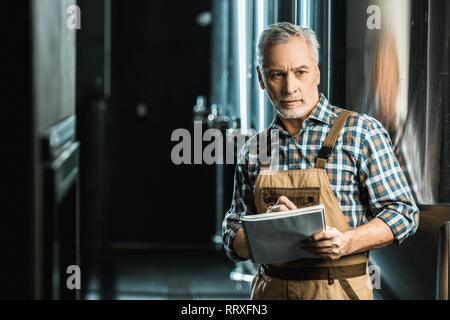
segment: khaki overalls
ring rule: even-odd
[[[331,261],[319,258],[315,259],[302,259],[284,263],[265,265],[260,265],[259,270],[252,283],[251,299],[373,299],[372,291],[367,270],[368,259],[365,253],[361,253],[343,257],[335,261]],[[343,232],[350,229],[347,221],[333,192],[326,172],[324,168],[327,160],[331,154],[339,134],[349,115],[350,111],[344,111],[337,118],[325,140],[316,162],[315,168],[304,170],[285,170],[271,171],[262,165],[255,187],[255,204],[259,214],[266,212],[268,207],[275,204],[280,196],[287,196],[298,208],[321,204],[325,205],[325,214],[326,224]]]

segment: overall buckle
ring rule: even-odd
[[[324,159],[328,160],[332,153],[333,149],[332,147],[322,146],[320,150],[319,149],[318,157]]]

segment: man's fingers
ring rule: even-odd
[[[332,241],[328,240],[322,240],[324,241],[320,241],[314,242],[313,241],[312,246],[318,249],[321,248],[331,248],[336,246]]]
[[[278,198],[277,203],[273,206],[272,206],[267,209],[267,212],[276,212],[292,210],[298,209],[297,208],[293,202],[289,200],[286,196],[282,196]]]
[[[279,205],[275,205],[272,210],[272,212],[288,211],[289,209],[283,204],[277,204]]]
[[[317,233],[312,236],[309,238],[300,242],[299,243],[300,246],[306,248],[327,248],[334,247],[334,245],[332,241],[333,236],[322,231],[322,232]]]
[[[306,240],[299,242],[299,246],[303,249],[314,254],[318,255],[323,258],[334,260],[338,259],[345,254],[346,246],[346,237],[336,229],[327,227],[325,231],[318,232]]]
[[[286,196],[282,196],[278,198],[277,204],[280,205],[285,205],[289,210],[293,210],[297,209],[297,208],[293,202],[289,200]]]
[[[275,212],[288,211],[289,209],[284,205],[282,205],[284,204],[278,205],[279,204],[272,206],[268,208],[267,212]]]
[[[306,240],[298,243],[303,248],[330,248],[334,247],[333,243],[327,240],[323,241],[318,241],[318,242],[310,240]]]
[[[332,258],[330,257],[338,254],[338,249],[329,247],[319,248],[312,246],[301,246],[301,248],[311,253],[319,256],[323,258]]]
[[[330,231],[332,230],[324,230],[326,231],[321,231],[312,235],[311,238],[312,241],[317,241],[315,242],[322,240],[327,240],[332,239],[333,235],[334,234]]]

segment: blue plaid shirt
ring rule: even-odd
[[[351,229],[365,223],[376,217],[382,219],[392,230],[396,243],[400,244],[409,236],[416,232],[419,220],[419,212],[401,167],[392,149],[392,143],[386,130],[380,122],[368,115],[352,113],[348,119],[337,140],[332,156],[328,161],[325,167],[332,188]],[[320,101],[303,123],[300,132],[292,137],[286,130],[277,115],[269,128],[279,130],[279,143],[278,170],[300,170],[314,168],[318,152],[334,122],[343,109],[330,105],[322,93]],[[231,246],[236,233],[241,227],[241,216],[248,214],[257,214],[254,199],[255,185],[259,170],[259,155],[249,153],[250,145],[263,134],[260,133],[248,140],[240,151],[238,164],[236,165],[234,181],[234,192],[230,210],[226,213],[222,227],[224,247],[228,256],[235,260],[242,260],[233,250]]]

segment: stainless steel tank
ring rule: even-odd
[[[221,6],[228,19],[226,24],[219,17],[216,23],[224,23],[216,29],[222,35],[217,35],[217,44],[231,53],[228,65],[224,61],[225,51],[216,50],[216,59],[221,62],[222,70],[214,70],[221,76],[213,77],[213,87],[222,88],[227,87],[227,98],[220,98],[219,90],[214,91],[213,99],[224,100],[225,112],[238,116],[242,111],[242,101],[246,102],[247,125],[251,128],[261,129],[263,124],[267,125],[273,115],[269,102],[261,103],[254,72],[255,60],[251,55],[258,36],[258,21],[263,21],[263,26],[280,21],[288,21],[313,28],[317,33],[321,46],[320,56],[321,82],[320,90],[329,97],[331,103],[375,117],[387,128],[396,154],[406,174],[412,191],[421,211],[419,228],[416,234],[400,246],[394,245],[371,251],[371,264],[379,267],[381,274],[381,288],[373,291],[378,299],[448,299],[448,261],[450,206],[450,109],[448,97],[449,48],[450,30],[450,1],[446,0],[244,0],[216,0],[216,9]],[[238,56],[239,36],[237,27],[239,8],[246,11],[240,16],[246,24],[246,47],[247,64],[239,69]],[[236,82],[247,85],[247,100],[238,100],[239,92]],[[247,81],[238,78],[241,69],[247,72]]]
[[[450,200],[449,131],[450,110],[448,96],[448,74],[450,25],[447,18],[450,13],[450,2],[443,0],[420,1],[416,0],[347,0],[346,81],[346,108],[374,116],[386,127],[391,137],[394,149],[408,178],[412,190],[421,210],[419,229],[416,234],[400,246],[391,245],[385,248],[371,251],[371,263],[380,266],[382,278],[381,289],[375,291],[379,298],[406,299],[448,299],[448,225],[446,221],[450,220]]]

